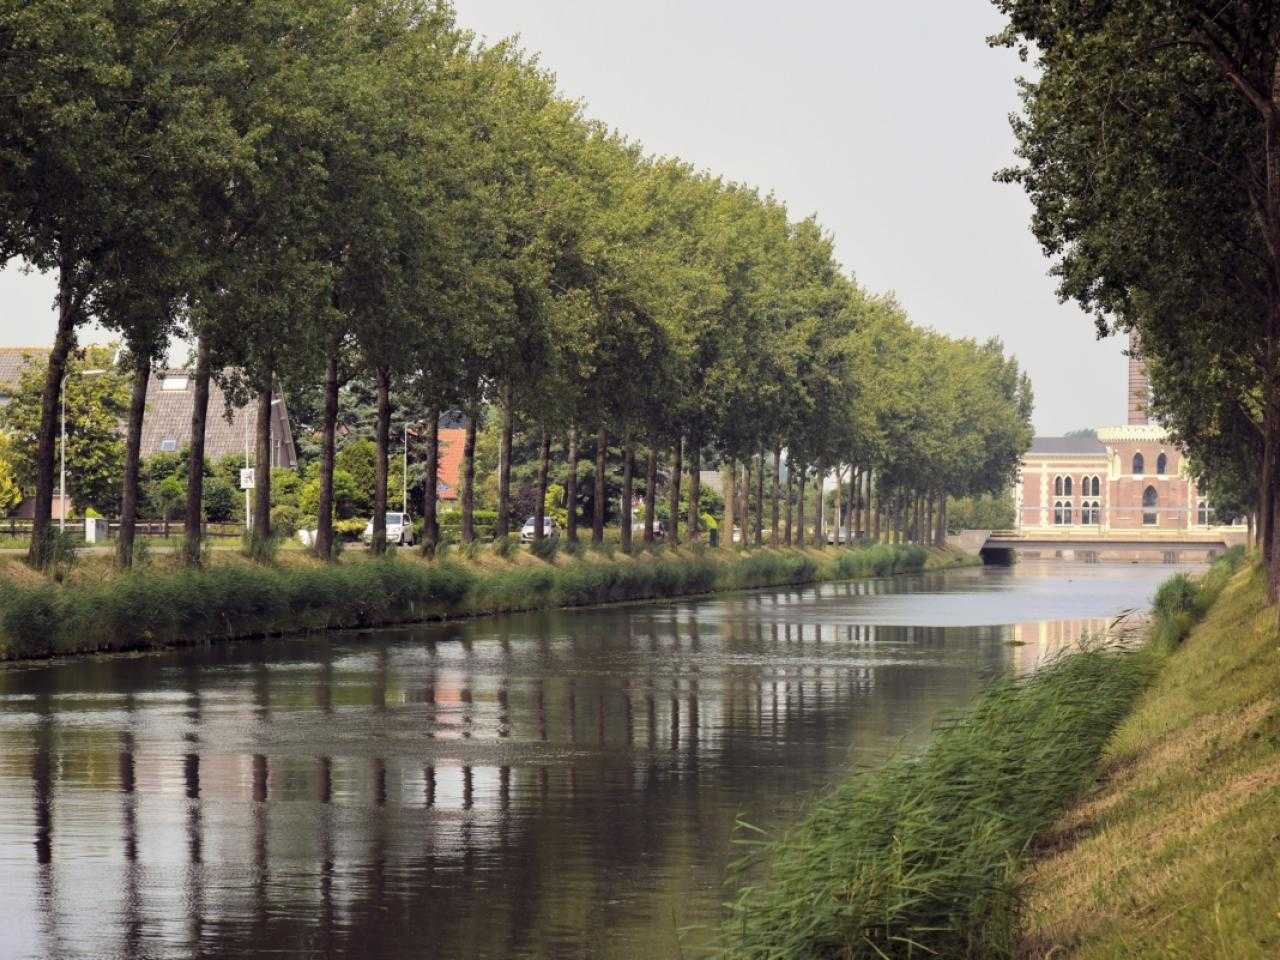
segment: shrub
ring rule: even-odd
[[[543,537],[542,539],[533,541],[530,545],[530,550],[531,554],[545,561],[550,562],[554,560],[559,550],[559,537]]]
[[[273,530],[282,538],[293,537],[302,524],[302,514],[298,507],[286,504],[282,504],[271,509],[270,518]]]
[[[337,520],[334,524],[335,535],[347,540],[355,540],[360,538],[366,528],[368,520],[360,518],[350,518],[352,519]]]
[[[493,541],[492,548],[494,554],[502,558],[509,558],[516,548],[517,544],[516,540],[508,534],[497,538]]]

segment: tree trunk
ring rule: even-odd
[[[41,416],[36,455],[36,487],[31,541],[27,560],[32,566],[43,569],[49,562],[49,541],[52,531],[52,507],[55,465],[55,450],[59,429],[59,415],[61,395],[68,357],[72,348],[79,308],[75,302],[69,266],[60,271],[58,301],[58,320],[53,346],[50,352],[41,403]]]
[[[835,503],[834,530],[834,537],[835,545],[839,546],[843,544],[843,536],[845,524],[844,519],[844,486],[843,469],[838,467],[836,476],[837,482]]]
[[[135,362],[132,389],[126,428],[126,448],[124,464],[119,534],[117,545],[117,563],[120,568],[128,568],[132,566],[138,503],[138,485],[141,432],[146,403],[147,386],[150,378],[151,368],[150,358],[140,353],[133,358]]]
[[[806,542],[806,521],[805,512],[806,498],[807,466],[799,469],[796,503],[797,507],[797,518],[796,545],[803,548]]]
[[[621,525],[620,538],[624,552],[630,552],[632,544],[632,510],[634,458],[633,444],[629,430],[625,435],[622,447],[623,467],[623,483],[621,509]]]
[[[512,384],[509,382],[503,386],[501,432],[500,436],[498,490],[498,506],[495,533],[496,538],[506,537],[510,531],[510,489],[511,459],[514,423],[514,394]]]
[[[673,450],[673,462],[671,476],[670,505],[671,526],[670,535],[670,543],[679,545],[680,541],[680,493],[683,465],[683,437],[677,437]]]
[[[534,537],[535,541],[540,541],[544,539],[544,530],[546,514],[546,500],[550,462],[551,446],[551,432],[545,425],[542,429],[541,445],[537,481],[537,496],[534,517],[535,522]]]
[[[271,417],[273,405],[272,377],[269,373],[265,381],[267,386],[259,389],[258,398],[257,421],[255,427],[255,468],[253,539],[260,546],[269,542],[271,538],[270,505],[271,455]]]
[[[192,567],[200,564],[204,531],[203,490],[206,428],[210,373],[210,352],[207,338],[202,336],[197,340],[196,364],[194,374],[190,445],[189,449],[184,528],[184,562]]]
[[[651,544],[654,540],[654,526],[656,506],[656,490],[658,474],[658,447],[656,441],[652,441],[649,447],[646,477],[644,542]]]
[[[779,545],[780,530],[781,458],[781,446],[775,446],[773,450],[772,472],[771,507],[771,524],[770,543],[775,547]]]
[[[875,477],[873,475],[869,484],[869,488],[872,494],[874,511],[872,516],[874,528],[872,538],[875,542],[879,543],[881,539],[883,506],[882,501],[882,495]]]
[[[441,412],[439,405],[433,405],[427,409],[426,424],[428,433],[426,449],[423,502],[423,537],[422,550],[425,555],[434,557],[439,546],[438,485],[439,459],[439,423]]]
[[[764,448],[760,446],[760,452],[756,454],[755,483],[755,547],[763,547],[764,543]]]
[[[927,519],[922,531],[922,543],[927,544],[932,544],[934,527],[935,497],[929,496],[926,501],[927,505]]]
[[[741,542],[744,547],[750,546],[753,541],[753,529],[751,521],[752,516],[751,503],[753,487],[753,465],[754,457],[749,453],[744,460],[744,477],[742,499]]]
[[[729,457],[721,471],[724,494],[724,511],[721,548],[732,549],[737,491],[736,472],[736,461]]]
[[[372,524],[371,551],[375,556],[386,553],[387,543],[386,518],[388,495],[388,465],[391,409],[389,392],[390,388],[390,373],[384,366],[375,370],[377,398],[377,405],[375,434],[376,438],[375,483]]]
[[[606,512],[606,492],[605,471],[607,463],[607,429],[602,424],[598,431],[596,441],[596,453],[594,477],[594,503],[592,533],[593,544],[603,544]]]
[[[825,505],[823,501],[823,492],[825,473],[823,467],[819,464],[816,475],[815,521],[814,525],[813,546],[820,548],[825,547],[824,524]]]
[[[691,436],[689,444],[689,481],[688,538],[690,542],[700,541],[701,536],[700,524],[701,462],[701,441],[699,437]]]
[[[788,474],[785,487],[785,509],[784,542],[787,547],[792,547],[794,542],[793,533],[793,514],[794,480],[790,461],[788,467]]]
[[[472,544],[476,538],[474,518],[475,456],[477,428],[478,407],[474,402],[467,412],[467,421],[464,444],[461,488],[461,539],[464,544]]]
[[[572,424],[568,428],[566,457],[568,464],[568,469],[565,486],[567,515],[566,526],[566,539],[568,543],[576,543],[578,539],[577,492],[577,465],[579,457],[576,426]]]
[[[317,523],[314,546],[315,554],[322,559],[331,560],[334,556],[334,504],[333,485],[336,451],[336,425],[339,399],[338,364],[339,338],[331,334],[326,344],[326,363],[324,389],[324,400]]]

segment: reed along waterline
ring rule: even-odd
[[[935,716],[966,704],[999,673],[1030,669],[1042,652],[1149,600],[1170,567],[1051,565],[1047,562],[632,606],[517,615],[408,628],[226,645],[142,656],[9,666],[0,673],[0,952],[13,957],[251,957],[290,953],[378,957],[671,957],[682,940],[687,956],[719,924],[737,817],[775,832],[803,817],[813,799],[854,768],[924,744]]]

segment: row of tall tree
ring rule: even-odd
[[[599,486],[611,441],[623,457],[622,537],[629,542],[635,454],[646,449],[647,497],[664,457],[674,506],[687,471],[688,536],[698,537],[699,471],[711,457],[760,486],[786,453],[801,512],[806,481],[844,471],[880,478],[876,490],[905,507],[1001,488],[1029,440],[1030,389],[998,345],[956,341],[913,328],[892,301],[867,295],[836,264],[830,239],[814,218],[793,220],[776,198],[645,150],[584,115],[533,57],[512,44],[480,45],[439,0],[0,0],[0,261],[18,257],[58,276],[58,320],[37,429],[33,563],[43,565],[49,546],[57,398],[78,329],[91,319],[121,334],[132,371],[121,509],[120,563],[129,564],[138,502],[139,444],[148,378],[176,336],[194,344],[195,406],[187,475],[186,556],[199,562],[209,378],[220,377],[229,396],[257,406],[254,544],[270,543],[271,406],[290,383],[323,382],[316,551],[332,556],[335,452],[342,386],[357,377],[373,382],[376,455],[373,550],[384,550],[393,395],[426,427],[423,497],[427,548],[438,541],[435,426],[444,410],[462,410],[469,426],[462,492],[463,538],[473,537],[475,424],[483,404],[499,410],[498,536],[508,533],[512,436],[517,420],[540,435],[540,492],[545,492],[553,450],[564,449],[568,503],[584,438],[592,438]],[[603,539],[606,497],[597,489],[591,536]],[[569,511],[567,536],[577,538],[576,511]]]
[[[1188,452],[1199,482],[1223,514],[1255,514],[1274,598],[1280,581],[1275,515],[1280,486],[1280,6],[1248,0],[1118,0],[1089,4],[1044,3],[1039,0],[994,0],[1009,24],[993,41],[1014,47],[1036,64],[1036,76],[1022,82],[1023,111],[1014,121],[1022,163],[1002,176],[1023,185],[1034,204],[1033,230],[1056,264],[1061,294],[1094,312],[1100,331],[1133,330],[1148,365],[1154,390],[1152,411]]]

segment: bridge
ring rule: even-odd
[[[1047,553],[1054,554],[1066,552],[1095,559],[1100,553],[1116,554],[1131,558],[1147,554],[1160,554],[1163,559],[1178,559],[1182,553],[1207,556],[1223,552],[1231,546],[1247,542],[1247,531],[1242,527],[1220,527],[1175,530],[1109,529],[1093,528],[1078,528],[1015,530],[968,530],[947,538],[949,543],[973,553],[1002,551]]]

